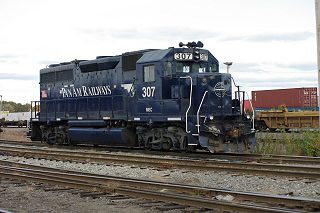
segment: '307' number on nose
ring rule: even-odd
[[[153,86],[149,87],[142,87],[142,96],[143,98],[148,97],[154,97],[155,87],[156,86]]]

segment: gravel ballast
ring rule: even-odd
[[[85,164],[81,163],[54,161],[39,159],[27,159],[22,157],[0,156],[0,160],[7,160],[22,163],[49,167],[75,171],[106,175],[144,179],[167,182],[193,185],[227,189],[240,191],[257,192],[303,197],[320,199],[320,181],[294,178],[264,176],[246,175],[226,172],[185,170],[173,169],[168,170],[162,169],[143,167],[132,165],[117,165],[113,164],[107,165],[103,165],[88,163]]]

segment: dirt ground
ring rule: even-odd
[[[31,141],[31,140],[27,138],[27,130],[29,129],[25,128],[9,127],[5,128],[2,128],[3,132],[0,132],[0,140],[8,140],[25,141]]]
[[[76,190],[61,190],[57,187],[35,184],[30,182],[26,182],[4,179],[0,179],[0,209],[6,210],[10,212],[77,212],[81,213],[92,212],[103,213],[101,212],[132,213],[145,212],[149,213],[154,212],[161,212],[152,206],[150,207],[139,206],[146,201],[145,200],[141,200],[129,198],[125,199],[113,199],[112,196],[110,197],[102,195],[101,197],[84,196],[84,192]],[[171,212],[177,212],[176,210]]]

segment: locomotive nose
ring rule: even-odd
[[[201,82],[201,86],[205,87],[208,92],[210,93],[214,93],[216,96],[221,97],[225,96],[226,94],[226,86],[224,80],[223,82],[221,78],[218,78],[213,75],[210,75],[202,77]]]
[[[210,86],[209,87],[210,92],[215,94],[217,97],[221,98],[225,96],[226,94],[226,88],[223,82],[216,82],[212,81],[212,85]]]
[[[204,98],[203,105],[203,111],[205,111],[211,115],[219,115],[226,114],[230,113],[231,107],[231,83],[230,85],[231,79],[231,75],[222,73],[224,74],[218,73],[220,74],[210,74],[201,76],[199,80],[200,85],[199,96],[203,97],[206,90],[207,92]]]

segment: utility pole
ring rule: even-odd
[[[317,45],[317,58],[318,76],[318,102],[319,120],[319,130],[320,128],[320,94],[319,96],[320,92],[320,0],[315,0],[315,7],[316,23],[316,27]]]
[[[2,95],[0,95],[0,120],[2,117],[2,112],[3,110],[2,105],[3,107],[2,100]],[[0,132],[4,132],[3,131],[1,128],[1,124],[0,126]],[[0,123],[1,123],[1,122],[0,121]]]
[[[2,105],[3,107],[2,99],[2,95],[0,95],[0,112],[1,114],[3,110]]]

